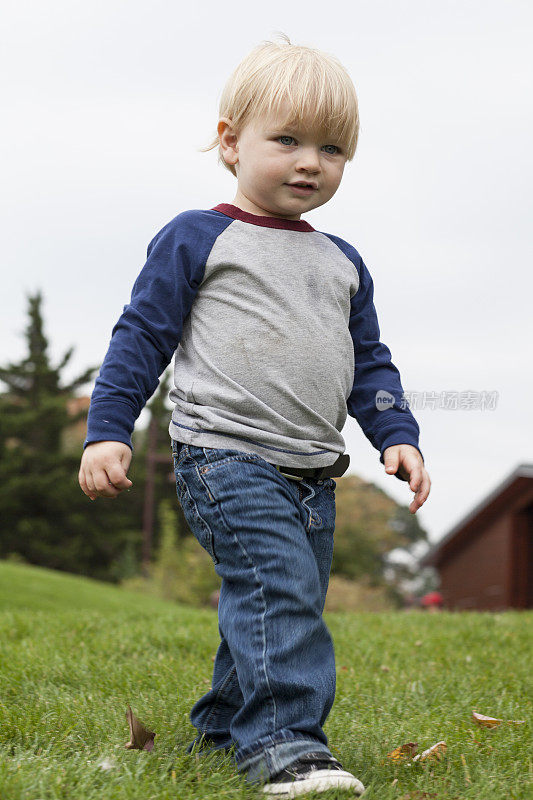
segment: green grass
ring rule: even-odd
[[[263,795],[236,773],[230,760],[214,753],[200,757],[184,753],[186,745],[196,733],[187,716],[193,703],[208,688],[218,640],[216,611],[197,610],[130,593],[108,585],[29,566],[0,562],[0,800],[52,800],[122,800],[258,798]],[[440,799],[471,798],[493,800],[533,797],[531,746],[531,639],[533,615],[528,612],[440,614],[398,613],[331,613],[325,617],[335,643],[338,679],[336,700],[325,727],[333,754],[367,786],[367,800]],[[396,764],[385,758],[388,752],[407,741],[419,742],[419,752],[444,739],[449,749],[442,763]],[[157,733],[153,752],[123,749],[130,736],[125,715],[128,702],[136,716]],[[480,728],[469,721],[472,710],[510,720],[527,720],[524,725],[504,725],[493,730]],[[346,798],[347,793],[331,792],[317,797]],[[114,766],[106,771],[98,763],[107,758]]]

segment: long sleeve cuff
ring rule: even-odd
[[[89,411],[87,436],[83,446],[84,450],[89,443],[100,441],[119,441],[125,443],[133,450],[131,435],[135,421],[135,411],[128,403],[117,401],[96,400],[91,402]]]

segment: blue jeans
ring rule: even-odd
[[[237,769],[247,781],[263,783],[305,753],[319,751],[331,754],[322,728],[335,700],[336,676],[333,641],[322,616],[332,560],[335,517],[335,482],[332,478],[291,480],[258,455],[235,450],[204,448],[172,442],[178,499],[190,529],[210,557],[221,580],[218,614],[220,641],[214,664],[212,688],[194,704],[189,718],[200,733],[188,747],[190,753],[196,743],[233,753]]]

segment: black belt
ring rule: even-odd
[[[273,465],[280,473],[291,479],[300,480],[306,477],[310,477],[319,480],[330,477],[339,477],[343,475],[348,468],[351,459],[347,453],[338,457],[334,463],[325,467],[311,468],[292,468]],[[173,440],[173,452],[178,455],[184,443]]]
[[[350,458],[347,453],[338,457],[334,463],[325,467],[311,468],[291,468],[274,465],[279,472],[290,479],[300,480],[306,477],[310,477],[316,480],[332,477],[340,477],[345,473],[349,466]]]

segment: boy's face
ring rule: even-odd
[[[335,193],[341,182],[346,159],[337,142],[321,140],[316,133],[304,127],[297,130],[277,127],[281,118],[254,119],[237,135],[231,125],[231,120],[223,117],[218,124],[218,131],[225,161],[235,166],[238,180],[238,188],[233,204],[243,210],[256,215],[271,216],[298,221],[301,214],[325,204]],[[299,182],[311,182],[315,188],[302,191],[290,185]],[[289,109],[284,105],[283,113]]]

